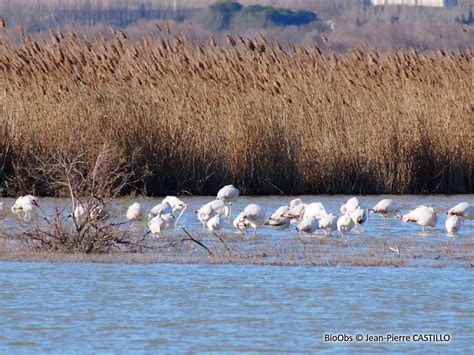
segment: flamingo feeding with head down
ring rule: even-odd
[[[219,200],[223,200],[229,207],[229,213],[227,217],[231,218],[232,208],[232,203],[236,201],[238,197],[240,192],[236,187],[231,184],[232,185],[227,185],[223,187],[218,191],[216,199]]]
[[[202,224],[204,229],[206,224],[210,218],[212,218],[216,213],[222,216],[228,217],[230,214],[230,207],[222,200],[216,200],[218,199],[212,201],[205,204],[198,209],[193,212],[196,213],[199,220]]]
[[[406,214],[401,216],[402,221],[406,223],[407,222],[414,222],[422,226],[422,233],[425,234],[425,227],[428,226],[435,227],[437,220],[437,215],[433,207],[429,206],[424,206],[422,205],[413,210]]]
[[[361,225],[366,221],[367,217],[366,210],[360,207],[357,207],[356,209],[349,214],[351,218],[354,222],[356,226],[357,227]]]
[[[233,226],[237,229],[243,234],[245,230],[249,227],[250,227],[250,223],[242,218],[243,216],[243,210],[233,221]]]
[[[387,215],[391,215],[395,214],[399,212],[399,209],[396,203],[391,199],[383,199],[377,203],[374,207],[369,209],[369,212],[372,212],[381,215],[384,219],[385,222],[386,220]]]
[[[249,204],[243,211],[240,219],[239,222],[240,223],[248,222],[253,229],[254,227],[254,235],[256,235],[256,231],[258,227],[262,226],[265,222],[265,212],[261,206],[254,204]]]
[[[281,206],[274,212],[266,223],[268,225],[273,226],[277,226],[283,228],[287,228],[290,224],[290,218],[285,216],[285,215],[289,210],[290,208],[286,205],[282,205],[284,206]]]
[[[461,228],[462,225],[460,217],[454,215],[447,218],[447,219],[445,223],[445,227],[448,234],[448,235],[452,236],[459,232]]]
[[[313,215],[312,217],[305,219],[304,219],[300,222],[296,228],[297,232],[305,232],[311,234],[315,232],[318,229],[319,225],[318,221]]]
[[[457,216],[451,216],[447,218],[445,223],[444,225],[446,228],[446,232],[448,232],[448,235],[454,235],[460,231],[461,229],[462,224],[461,222],[461,218]]]
[[[30,220],[31,212],[32,212],[34,207],[38,207],[37,198],[31,195],[27,195],[25,196],[21,196],[16,200],[14,204],[11,208],[12,213],[16,215],[22,212],[24,214],[24,218],[25,222]]]
[[[224,219],[220,214],[216,213],[215,214],[215,215],[208,220],[206,225],[207,225],[208,230],[212,232],[219,231],[224,225]]]
[[[337,221],[337,227],[338,231],[341,233],[341,236],[344,236],[344,232],[350,232],[355,225],[355,224],[354,220],[350,217],[350,215],[346,213],[338,218]]]
[[[332,231],[336,230],[337,228],[337,219],[335,215],[331,213],[329,213],[322,217],[319,221],[319,226],[318,228],[324,231],[324,235],[331,235]]]
[[[154,235],[159,235],[163,233],[164,231],[172,229],[175,227],[175,219],[173,215],[171,214],[159,214],[154,217],[148,222],[149,232],[147,233],[150,233]]]
[[[126,216],[129,221],[130,221],[132,226],[137,221],[141,219],[142,215],[142,209],[140,203],[136,202],[135,202],[129,206],[127,210]]]

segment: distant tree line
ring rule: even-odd
[[[232,22],[242,23],[256,27],[300,25],[305,25],[318,19],[318,17],[314,12],[304,10],[292,11],[288,9],[257,5],[244,6],[238,2],[229,0],[221,0],[209,6],[213,15],[215,24],[218,29],[228,29],[232,26]]]

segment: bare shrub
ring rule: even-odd
[[[70,200],[70,205],[61,209],[57,208],[51,216],[42,211],[39,205],[39,218],[33,223],[23,223],[20,228],[21,232],[12,235],[37,250],[44,251],[66,253],[108,253],[116,251],[140,251],[144,246],[129,236],[127,230],[119,228],[127,222],[114,222],[109,217],[109,211],[111,202],[130,180],[130,172],[119,163],[116,155],[108,144],[104,144],[100,149],[95,157],[87,157],[82,149],[78,148],[71,152],[52,151],[48,155],[46,161],[38,156],[35,168],[29,173],[37,180],[44,181],[47,186],[55,191],[66,194]]]

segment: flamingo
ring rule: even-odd
[[[460,219],[467,220],[474,220],[474,205],[471,205],[467,202],[463,202],[458,204],[449,210],[447,213],[450,216],[458,216],[462,218]]]
[[[222,216],[226,216],[226,217],[230,216],[230,207],[222,200],[216,200],[218,199],[212,201],[205,204],[198,209],[193,212],[196,213],[199,220],[203,225],[203,228],[205,228],[205,225],[210,218],[213,217],[214,213],[215,212]]]
[[[249,222],[242,219],[243,215],[243,212],[241,212],[233,221],[233,226],[237,229],[243,234],[243,233],[250,225],[250,223]]]
[[[453,215],[448,218],[447,219],[445,223],[445,227],[448,234],[449,235],[451,236],[455,234],[460,231],[462,225],[461,220],[461,218],[455,215]]]
[[[27,195],[25,196],[21,196],[16,200],[14,204],[11,208],[12,213],[16,214],[22,212],[24,213],[24,220],[29,222],[31,213],[34,207],[38,207],[37,198],[31,195]]]
[[[320,219],[326,215],[327,215],[327,213],[322,203],[318,202],[315,202],[308,204],[305,209],[303,216],[303,220],[307,219],[311,219],[311,217],[314,217],[319,220]]]
[[[232,210],[232,203],[236,201],[238,197],[240,192],[236,187],[231,184],[232,185],[227,185],[223,187],[218,191],[216,199],[219,200],[223,200],[228,206],[229,204],[229,213],[227,217],[229,217],[230,218]]]
[[[77,222],[81,216],[85,213],[85,209],[81,202],[80,201],[76,201],[74,209],[72,213],[67,216],[67,218],[73,217]]]
[[[332,231],[336,230],[337,228],[337,219],[335,215],[331,213],[324,215],[319,221],[319,225],[318,228],[324,231],[324,235],[326,236],[327,234],[331,235]]]
[[[413,210],[406,214],[401,216],[401,220],[406,223],[407,222],[414,222],[422,226],[422,233],[425,234],[425,227],[428,226],[435,227],[437,220],[437,215],[433,207],[429,206],[424,206],[422,205]]]
[[[136,202],[132,203],[127,210],[126,216],[129,221],[131,221],[131,222],[132,227],[134,223],[135,222],[141,219],[142,215],[142,209],[140,203]]]
[[[175,226],[175,219],[173,215],[171,214],[159,214],[154,217],[148,222],[149,232],[146,234],[150,233],[154,235],[159,234],[167,230],[173,229]]]
[[[359,208],[359,202],[357,198],[358,197],[351,197],[345,204],[341,206],[340,211],[343,214],[349,213],[349,214],[357,209],[358,206]]]
[[[319,225],[319,223],[317,219],[313,216],[307,219],[303,219],[303,221],[299,223],[296,229],[299,232],[304,232],[312,234],[313,233],[318,229]]]
[[[303,203],[301,199],[297,198],[299,199],[292,200],[290,203],[290,209],[282,216],[286,217],[291,218],[291,223],[300,222],[304,219],[303,218],[307,205]]]
[[[341,236],[344,236],[344,232],[350,232],[355,225],[355,224],[353,220],[350,216],[349,214],[344,214],[337,219],[337,229],[341,234]]]
[[[386,219],[387,215],[391,215],[395,214],[399,212],[399,209],[396,203],[391,199],[383,199],[377,203],[373,208],[369,209],[369,213],[370,212],[376,213],[380,215],[384,218],[384,222]]]
[[[279,226],[284,228],[289,226],[290,224],[290,219],[289,217],[285,217],[284,214],[288,212],[291,209],[286,205],[282,205],[284,206],[281,206],[274,212],[266,223],[267,224],[271,226]]]
[[[367,215],[365,209],[361,208],[362,207],[357,207],[355,210],[350,213],[350,216],[351,218],[354,222],[356,226],[362,225],[366,220],[367,219]]]
[[[175,227],[177,226],[178,222],[181,218],[187,208],[187,204],[178,198],[174,196],[166,196],[162,201],[162,203],[167,203],[171,206],[172,210],[173,213],[180,209],[181,209],[181,211],[175,221]]]
[[[247,222],[254,228],[254,235],[256,235],[256,231],[258,227],[262,226],[265,222],[265,212],[261,206],[254,204],[248,204],[250,205],[246,206],[239,221],[240,223]]]
[[[208,230],[212,232],[218,231],[222,228],[224,224],[224,220],[222,216],[220,214],[216,213],[215,215],[208,220],[207,225]]]
[[[159,215],[163,215],[172,214],[173,210],[171,206],[168,202],[161,203],[156,205],[149,211],[149,212],[148,216],[152,218],[153,218]]]
[[[67,216],[67,218],[71,218],[72,217],[77,221],[85,214],[88,209],[89,211],[89,218],[91,219],[95,219],[101,221],[105,220],[109,217],[108,213],[102,205],[98,204],[92,207],[88,206],[84,206],[80,201],[76,201],[74,209],[72,213]]]
[[[177,197],[175,196],[167,196],[160,202],[163,203],[168,203],[171,207],[173,212],[175,212],[180,209],[188,207],[187,206],[187,204],[185,203]]]
[[[292,200],[291,200],[289,205],[290,209],[291,209],[297,206],[298,205],[304,204],[303,203],[303,202],[301,198],[297,198]]]

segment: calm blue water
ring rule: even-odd
[[[69,264],[0,262],[0,353],[74,353],[151,352],[240,351],[302,352],[325,351],[402,351],[446,353],[468,353],[474,343],[474,279],[472,269],[460,269],[329,267],[289,267],[190,265]],[[390,332],[399,334],[428,333],[447,333],[451,335],[451,343],[324,343],[323,334],[334,333],[384,334]]]

